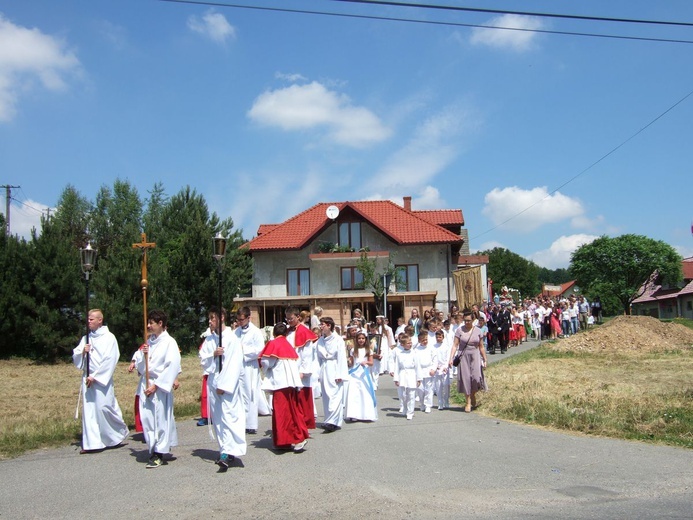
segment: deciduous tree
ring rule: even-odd
[[[571,271],[580,287],[589,294],[596,294],[597,290],[601,296],[614,297],[620,302],[626,314],[630,314],[630,307],[633,300],[642,294],[644,283],[656,270],[663,284],[676,285],[682,278],[682,258],[671,245],[640,235],[628,234],[613,238],[603,236],[592,242],[579,247],[571,256]]]

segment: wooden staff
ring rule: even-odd
[[[155,243],[146,241],[146,233],[142,232],[141,235],[141,242],[133,244],[131,247],[141,249],[143,254],[141,268],[141,283],[143,298],[144,336],[144,343],[147,343],[148,334],[147,333],[147,290],[148,286],[147,273],[147,249],[153,249],[156,245]],[[145,358],[145,378],[146,384],[145,388],[149,388],[149,354],[147,354]]]

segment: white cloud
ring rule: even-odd
[[[30,239],[32,228],[36,229],[38,234],[40,234],[41,228],[41,215],[48,215],[47,211],[50,207],[51,214],[55,214],[56,209],[32,200],[26,200],[21,203],[12,202],[10,209],[10,233],[26,239]],[[5,215],[5,206],[3,203],[2,208],[2,214]],[[5,229],[0,231],[4,233]]]
[[[673,245],[674,249],[684,258],[689,258],[693,257],[693,248],[689,246]]]
[[[418,210],[439,209],[447,207],[447,203],[444,199],[440,197],[440,193],[438,189],[429,185],[418,191],[420,195],[412,198],[412,210]],[[390,194],[386,197],[380,193],[370,193],[365,196],[358,199],[361,200],[371,201],[384,200],[388,200],[400,206],[403,206],[403,197],[412,195],[407,193],[399,194]]]
[[[329,191],[333,184],[327,173],[316,168],[305,172],[287,171],[269,171],[241,172],[231,177],[226,186],[216,187],[209,198],[211,208],[223,217],[230,216],[234,219],[234,228],[243,228],[243,237],[248,238],[255,237],[260,224],[278,224],[318,203],[330,200]],[[256,197],[247,195],[257,191],[257,186],[262,186],[262,197]],[[288,182],[280,182],[276,179],[284,179]],[[227,214],[232,207],[232,214]]]
[[[550,269],[565,268],[569,267],[571,254],[580,246],[590,243],[600,236],[584,234],[576,234],[568,236],[562,236],[553,242],[549,248],[529,255],[529,258],[538,265]]]
[[[488,241],[481,244],[478,248],[473,248],[475,249],[470,248],[470,252],[473,254],[480,251],[484,251],[491,250],[495,248],[500,248],[507,249],[507,246],[497,241]]]
[[[329,90],[320,83],[314,81],[305,85],[292,85],[285,88],[265,92],[257,97],[247,114],[250,119],[262,125],[278,127],[287,131],[310,129],[324,127],[328,128],[328,138],[337,143],[353,147],[363,147],[387,139],[391,132],[376,115],[366,108],[352,105],[348,96]]]
[[[187,25],[189,29],[206,37],[219,44],[225,44],[227,40],[236,38],[236,31],[235,27],[229,24],[225,16],[210,9],[200,18],[194,15],[190,16],[187,21]]]
[[[520,52],[529,50],[532,46],[538,33],[532,31],[544,28],[544,24],[539,18],[512,14],[506,14],[493,18],[484,25],[495,27],[504,27],[522,30],[501,29],[493,28],[473,28],[470,40],[473,45],[484,45],[496,48],[502,49],[506,48]]]
[[[485,205],[481,213],[489,218],[496,226],[502,224],[505,229],[523,232],[531,232],[546,224],[554,224],[566,220],[571,220],[571,224],[575,227],[590,222],[584,218],[584,207],[580,201],[564,195],[559,192],[549,194],[546,186],[526,190],[514,186],[501,189],[497,188],[486,194],[484,199]]]
[[[291,83],[295,83],[301,81],[307,81],[307,78],[299,73],[289,73],[275,72],[275,78],[278,79],[290,82]]]
[[[16,25],[0,14],[0,122],[7,122],[13,119],[17,111],[20,94],[32,88],[36,80],[46,89],[54,91],[66,90],[67,86],[65,76],[79,73],[80,63],[73,51],[67,50],[64,42],[43,33],[37,28],[30,29]]]
[[[412,137],[402,148],[395,153],[376,175],[378,185],[388,190],[408,194],[414,190],[418,190],[430,183],[433,178],[452,163],[458,154],[458,150],[452,143],[459,134],[467,120],[467,116],[462,109],[451,107],[445,107],[441,112],[427,119],[417,128]]]
[[[102,37],[116,50],[122,50],[127,46],[128,40],[128,32],[123,26],[117,25],[109,21],[105,20],[97,23],[97,27]]]

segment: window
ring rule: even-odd
[[[341,270],[341,290],[351,290],[362,289],[364,288],[363,275],[359,269],[355,267],[342,267]]]
[[[304,296],[310,294],[310,269],[287,269],[287,296]]]
[[[339,246],[342,247],[346,246],[352,248],[357,251],[361,248],[361,229],[360,222],[341,222],[339,225]]]
[[[398,291],[419,291],[419,280],[418,265],[414,264],[415,265],[399,265],[395,266],[397,279],[396,286]]]

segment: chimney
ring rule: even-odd
[[[403,208],[408,211],[411,212],[412,209],[411,206],[412,197],[410,196],[404,196],[403,199]]]

